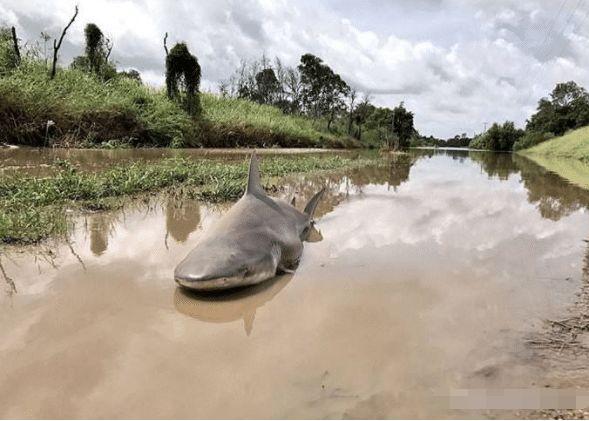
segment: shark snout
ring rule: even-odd
[[[184,270],[181,266],[175,270],[174,276],[176,283],[185,288],[196,290],[209,290],[229,288],[233,286],[237,286],[243,280],[246,271],[245,269],[232,271],[210,271]]]

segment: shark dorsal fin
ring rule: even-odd
[[[258,158],[255,152],[253,152],[250,161],[248,179],[247,187],[245,193],[246,195],[250,194],[254,195],[258,195],[260,194],[265,195],[265,192],[261,184],[261,178],[259,168]]]
[[[304,213],[308,215],[310,219],[313,218],[314,213],[319,202],[325,190],[325,188],[323,188],[317,193],[313,196],[307,204],[304,209]]]

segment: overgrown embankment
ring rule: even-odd
[[[242,194],[246,183],[247,162],[222,163],[204,159],[196,161],[180,158],[173,158],[154,163],[139,162],[128,165],[120,165],[98,173],[81,172],[66,161],[56,162],[57,171],[55,175],[44,178],[29,176],[0,177],[0,243],[33,243],[49,236],[63,235],[67,232],[68,216],[74,210],[105,210],[121,205],[120,198],[171,188],[175,191],[212,202],[235,199]],[[261,165],[267,187],[273,187],[267,181],[273,177],[279,177],[293,173],[355,168],[376,164],[375,160],[364,158],[353,159],[336,156],[321,157],[281,157],[265,158]]]
[[[570,132],[562,136],[546,141],[535,146],[518,152],[527,157],[548,170],[557,174],[577,185],[589,189],[589,126],[587,126]]]
[[[104,82],[94,74],[74,69],[60,70],[53,81],[49,79],[45,65],[35,62],[28,62],[0,77],[0,142],[37,146],[82,147],[131,146],[192,147],[206,146],[211,147],[317,147],[332,148],[357,146],[352,140],[317,130],[310,119],[285,114],[276,107],[257,104],[248,100],[225,99],[209,94],[201,94],[202,114],[190,117],[178,104],[168,99],[164,92],[144,85],[135,80],[120,76]]]

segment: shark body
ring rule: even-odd
[[[313,215],[324,189],[313,196],[302,212],[286,201],[269,197],[261,186],[258,159],[254,152],[251,157],[247,187],[245,193],[211,229],[204,233],[196,246],[176,268],[174,272],[175,281],[184,288],[200,291],[210,291],[228,289],[257,284],[271,278],[282,272],[292,272],[297,265],[302,254],[303,244],[313,225]]]

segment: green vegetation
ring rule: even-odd
[[[495,123],[484,133],[473,138],[470,143],[469,147],[473,149],[479,149],[501,151],[510,151],[513,149],[513,145],[524,135],[524,131],[516,128],[513,122],[507,121],[503,124]]]
[[[17,37],[10,30],[0,28],[0,124],[7,129],[0,134],[0,141],[35,146],[79,147],[140,146],[185,147],[317,147],[326,148],[361,147],[399,149],[407,147],[421,137],[414,127],[414,113],[405,108],[403,101],[395,108],[373,106],[367,93],[360,100],[359,93],[322,59],[312,54],[302,54],[298,66],[284,66],[277,57],[273,63],[264,57],[250,62],[244,61],[231,78],[219,85],[220,96],[199,93],[201,76],[206,76],[207,69],[201,69],[198,58],[191,54],[185,42],[176,43],[169,51],[167,44],[168,33],[164,35],[166,93],[143,86],[140,73],[132,69],[120,71],[110,57],[114,44],[95,23],[85,24],[85,47],[82,55],[76,56],[67,68],[58,68],[59,50],[69,30],[77,22],[78,6],[58,38],[53,39],[53,52],[50,64],[46,44],[52,38],[43,31],[41,37],[45,50],[32,40],[23,44],[24,53],[21,61]]]
[[[201,94],[205,130],[208,135],[201,137],[199,143],[204,146],[213,147],[249,146],[271,147],[275,145],[285,147],[329,147],[333,148],[352,147],[357,147],[358,143],[352,139],[318,131],[310,119],[297,115],[286,115],[279,109],[273,106],[260,104],[243,99],[233,98],[221,98],[211,94]]]
[[[537,145],[522,152],[526,155],[533,156],[540,156],[548,158],[567,159],[574,159],[583,161],[589,164],[589,126],[587,126],[570,132],[560,137],[555,138]]]
[[[211,94],[202,94],[203,113],[201,118],[193,119],[175,102],[169,100],[164,92],[151,89],[128,77],[116,77],[105,83],[94,75],[77,69],[59,71],[53,81],[48,81],[45,66],[37,63],[30,63],[13,70],[8,76],[0,77],[0,124],[4,129],[0,135],[0,141],[34,146],[91,147],[100,147],[115,140],[134,146],[220,146],[224,147],[247,146],[269,146],[334,147],[355,146],[355,143],[315,129],[309,119],[286,115],[277,108],[244,100],[222,99]]]
[[[179,158],[173,158],[154,163],[137,162],[130,165],[122,165],[97,173],[81,172],[66,161],[56,162],[57,171],[55,175],[48,177],[17,176],[0,178],[0,243],[32,243],[53,235],[64,235],[67,231],[67,209],[98,210],[107,209],[120,204],[117,198],[127,197],[147,192],[153,192],[167,188],[209,201],[223,201],[237,198],[243,193],[247,172],[247,162],[226,163],[203,159],[196,161]],[[364,158],[353,159],[336,156],[316,157],[266,157],[261,165],[267,187],[272,188],[269,179],[293,173],[328,170],[356,168],[376,164],[376,160]]]
[[[178,147],[242,147],[312,147],[335,148],[360,146],[351,137],[319,128],[311,119],[301,114],[288,114],[272,104],[261,104],[244,99],[238,100],[199,93],[200,67],[196,57],[190,54],[185,44],[176,44],[166,56],[167,78],[166,92],[142,85],[139,73],[133,70],[118,72],[113,62],[109,61],[112,44],[95,24],[88,24],[85,31],[86,47],[83,55],[76,57],[68,69],[58,69],[51,79],[47,55],[43,56],[40,50],[30,43],[22,60],[16,58],[12,35],[8,29],[0,29],[0,126],[4,127],[0,135],[0,142],[37,146],[78,147],[106,147],[110,145]],[[268,86],[268,74],[258,80]],[[266,89],[264,97],[270,96]]]
[[[175,103],[167,99],[164,93],[155,91],[125,77],[114,78],[106,83],[93,74],[75,69],[59,71],[54,80],[48,80],[46,67],[42,63],[30,62],[18,67],[0,79],[0,124],[3,128],[0,141],[35,146],[94,146],[115,139],[134,145],[166,146],[187,144],[194,137],[195,127],[188,115]]]
[[[551,93],[549,98],[542,98],[538,104],[537,111],[530,119],[527,124],[526,129],[528,131],[543,133],[551,133],[557,136],[564,135],[567,131],[589,125],[589,95],[584,88],[569,80],[569,82],[557,84]]]
[[[454,137],[446,139],[440,139],[433,136],[415,136],[411,139],[410,144],[411,147],[443,147],[464,148],[468,148],[471,142],[472,142],[472,138],[469,138],[465,132],[460,135],[455,135]]]
[[[386,107],[377,107],[370,103],[370,96],[365,94],[360,101],[358,92],[320,58],[311,54],[303,54],[297,67],[284,66],[278,57],[272,62],[263,56],[258,60],[243,63],[228,80],[221,83],[220,90],[224,98],[243,99],[263,105],[271,105],[280,109],[287,114],[299,117],[311,123],[313,127],[342,139],[353,140],[353,144],[371,148],[387,147],[393,149],[399,149],[409,146],[410,139],[419,135],[414,126],[414,113],[406,109],[403,102],[393,109]]]
[[[572,81],[557,84],[551,93],[549,98],[540,99],[536,111],[527,122],[525,131],[515,128],[512,122],[507,122],[502,125],[495,124],[486,132],[474,138],[470,144],[471,148],[506,151],[511,149],[516,151],[534,147],[556,136],[561,136],[568,131],[580,128],[589,125],[589,95],[585,89]],[[572,139],[567,137],[562,141],[557,142],[562,151],[569,149],[574,150],[580,148],[574,144],[566,146],[560,142],[567,142]],[[576,152],[577,157],[587,156]]]
[[[552,138],[554,136],[550,133],[542,133],[530,131],[526,131],[522,137],[514,143],[513,148],[514,151],[517,151],[533,147],[534,146],[546,141]]]
[[[520,153],[548,170],[557,174],[577,185],[589,189],[589,126],[569,132],[563,136],[551,139],[519,152]]]
[[[185,43],[178,43],[168,52],[166,46],[166,84],[167,94],[170,99],[181,103],[188,114],[192,116],[196,115],[200,111],[199,98],[199,88],[201,76],[201,69],[199,64],[197,58],[190,53]],[[183,87],[183,93],[179,88]]]

